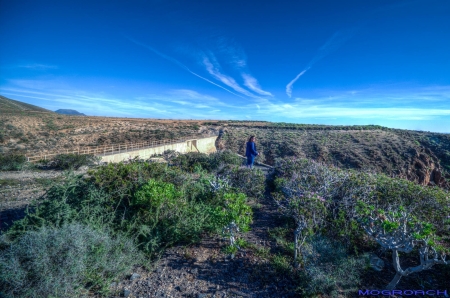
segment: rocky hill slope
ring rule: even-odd
[[[22,102],[10,99],[6,97],[0,95],[0,113],[7,113],[28,112],[39,112],[52,113],[52,111],[36,106]]]

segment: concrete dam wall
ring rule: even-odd
[[[101,161],[110,163],[111,162],[115,163],[138,157],[142,159],[147,159],[156,154],[161,154],[167,150],[173,150],[182,153],[194,152],[207,153],[207,154],[211,153],[216,152],[215,141],[216,143],[217,136],[204,138],[188,140],[177,143],[161,145],[133,150],[129,150],[125,152],[106,154],[102,154],[96,155],[102,158]]]

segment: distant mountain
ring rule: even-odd
[[[71,115],[86,116],[86,115],[75,110],[71,109],[59,109],[55,111],[56,113],[61,114],[67,115]]]
[[[0,95],[0,112],[2,113],[6,113],[27,112],[38,112],[53,113],[52,111],[36,106],[22,102],[10,99]]]

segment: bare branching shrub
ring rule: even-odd
[[[438,187],[427,187],[402,179],[388,177],[384,175],[360,172],[352,170],[342,170],[307,160],[291,158],[277,160],[275,184],[275,192],[285,198],[301,193],[295,189],[313,192],[326,199],[327,207],[327,219],[324,228],[328,236],[338,239],[357,249],[364,240],[366,236],[357,221],[357,205],[358,201],[373,205],[380,209],[385,209],[395,205],[402,205],[415,212],[418,219],[432,223],[436,230],[436,234],[441,236],[445,235],[449,236],[449,225],[447,217],[450,212],[450,193]]]
[[[210,185],[212,192],[216,193],[220,191],[223,191],[229,188],[230,187],[229,182],[230,181],[226,178],[224,178],[217,176],[215,176],[214,179],[209,179],[208,181]]]
[[[276,201],[282,213],[293,218],[296,223],[296,228],[294,234],[295,253],[294,258],[297,262],[297,256],[307,236],[312,235],[316,229],[320,227],[327,215],[327,204],[332,201],[337,194],[339,187],[348,176],[333,168],[328,167],[316,162],[308,160],[293,160],[297,169],[291,174],[290,178],[278,181],[278,187],[281,191],[282,195],[275,195]],[[278,171],[286,170],[286,166],[278,164]],[[289,160],[280,161],[289,163]]]
[[[9,297],[72,297],[87,296],[89,290],[106,295],[111,281],[122,277],[130,271],[132,266],[143,260],[141,255],[132,241],[120,235],[112,237],[106,232],[96,230],[77,224],[71,224],[57,229],[46,227],[36,231],[29,231],[13,242],[7,248],[0,250],[0,287],[5,295]]]
[[[365,231],[372,237],[385,249],[392,251],[393,264],[396,274],[391,282],[387,285],[386,290],[393,290],[403,276],[429,269],[436,264],[450,264],[450,261],[446,261],[446,254],[449,251],[439,244],[441,239],[435,236],[432,224],[420,221],[408,211],[401,207],[396,211],[390,210],[386,212],[380,209],[376,209],[372,206],[360,203],[358,207],[360,214],[360,222]],[[403,270],[400,265],[399,252],[407,253],[411,253],[417,246],[420,260],[420,265]]]

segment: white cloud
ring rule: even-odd
[[[244,85],[248,87],[251,90],[261,95],[266,96],[271,96],[273,95],[269,92],[262,90],[257,80],[249,74],[243,73],[242,76],[244,80]]]
[[[293,84],[310,68],[307,68],[302,71],[292,80],[287,84],[286,89],[286,93],[290,99],[292,95]]]
[[[254,98],[258,97],[243,88],[235,81],[235,79],[227,75],[221,73],[220,69],[220,65],[215,61],[211,61],[208,57],[204,56],[203,59],[203,63],[206,68],[206,69],[210,75],[224,84],[243,95]]]
[[[35,70],[43,70],[54,69],[58,69],[58,66],[45,64],[33,63],[29,64],[24,64],[16,66],[19,68],[23,68]]]

